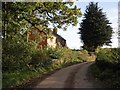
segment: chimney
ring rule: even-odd
[[[54,28],[53,31],[54,34],[57,34],[57,28]]]

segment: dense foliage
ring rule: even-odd
[[[112,27],[108,24],[110,24],[109,21],[110,20],[107,20],[105,13],[102,12],[102,8],[101,10],[98,6],[98,3],[95,3],[95,4],[92,2],[91,2],[85,11],[84,15],[84,19],[83,19],[79,29],[80,30],[79,34],[81,35],[81,39],[83,42],[83,48],[89,51],[93,51],[99,46],[105,45],[103,44],[109,45],[110,42],[111,44],[110,38],[111,40],[112,32]]]
[[[2,68],[3,72],[8,71],[16,70],[26,68],[29,63],[30,63],[31,57],[31,53],[30,46],[28,46],[28,44],[24,42],[20,43],[22,42],[18,43],[16,43],[12,41],[10,42],[5,42],[4,40],[3,45],[6,44],[7,44],[7,47],[2,46],[5,47],[2,49],[4,49],[2,53],[3,53],[2,56]],[[11,43],[13,44],[8,44]]]
[[[92,71],[96,78],[100,79],[100,80],[104,81],[105,85],[109,87],[116,88],[115,90],[118,88],[120,88],[120,48],[116,48],[112,49],[102,49],[98,52],[95,64],[94,63]]]
[[[86,61],[86,60],[90,60],[88,52],[83,50],[84,51],[77,51],[71,50],[67,48],[45,48],[41,50],[31,50],[34,51],[31,55],[32,56],[28,59],[27,59],[28,61],[24,60],[28,63],[22,64],[24,65],[19,65],[21,64],[24,59],[22,60],[22,57],[21,59],[22,61],[19,61],[20,64],[15,65],[17,64],[14,62],[10,62],[12,60],[7,60],[9,61],[3,64],[5,64],[4,72],[5,71],[3,74],[3,87],[14,87],[14,86],[23,84],[26,81],[28,81],[34,78],[43,73],[51,71],[62,68],[63,67],[74,64]],[[28,64],[26,69],[25,66],[27,65],[24,64],[27,64]],[[8,63],[9,62],[11,63],[8,65],[7,65]],[[90,59],[93,60],[93,58]],[[14,57],[16,58],[15,55]],[[11,67],[14,66],[16,67]],[[22,69],[20,68],[23,67]],[[9,68],[11,69],[8,69]]]

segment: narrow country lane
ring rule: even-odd
[[[41,82],[36,85],[35,88],[102,88],[102,86],[100,85],[96,85],[99,83],[96,83],[96,81],[89,77],[91,76],[87,74],[88,70],[88,69],[91,64],[95,62],[85,62],[83,63],[82,63],[70,66],[62,69],[56,72],[50,76],[45,79]]]

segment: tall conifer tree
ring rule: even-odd
[[[111,41],[110,41],[112,34],[112,27],[110,26],[111,22],[110,24],[109,21],[106,17],[105,13],[102,12],[102,8],[101,10],[98,6],[98,3],[96,3],[90,2],[85,11],[84,15],[84,19],[83,19],[79,29],[80,30],[79,34],[81,35],[81,38],[83,42],[83,49],[85,49],[89,51],[95,51],[95,50],[98,46],[109,45],[110,45]]]

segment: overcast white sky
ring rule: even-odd
[[[103,8],[103,12],[106,12],[106,15],[108,19],[112,23],[111,26],[113,27],[113,31],[116,33],[113,34],[112,41],[112,47],[118,47],[117,30],[118,32],[118,0],[112,0],[108,2],[107,1],[109,0],[94,0],[94,1],[98,1],[99,2],[98,5],[100,8]],[[80,46],[82,46],[82,43],[79,38],[80,36],[81,35],[77,34],[79,32],[78,28],[81,26],[79,24],[75,27],[68,27],[67,31],[59,30],[58,29],[58,34],[59,34],[66,39],[67,43],[67,45],[69,48],[76,49],[80,49]],[[82,0],[75,2],[75,6],[76,4],[80,9],[81,7],[82,14],[83,14],[86,8],[86,6],[90,3],[87,1],[91,1],[89,0]],[[80,23],[82,19],[82,18],[83,17],[79,18],[79,23]],[[93,0],[90,0],[92,1],[93,1]]]

